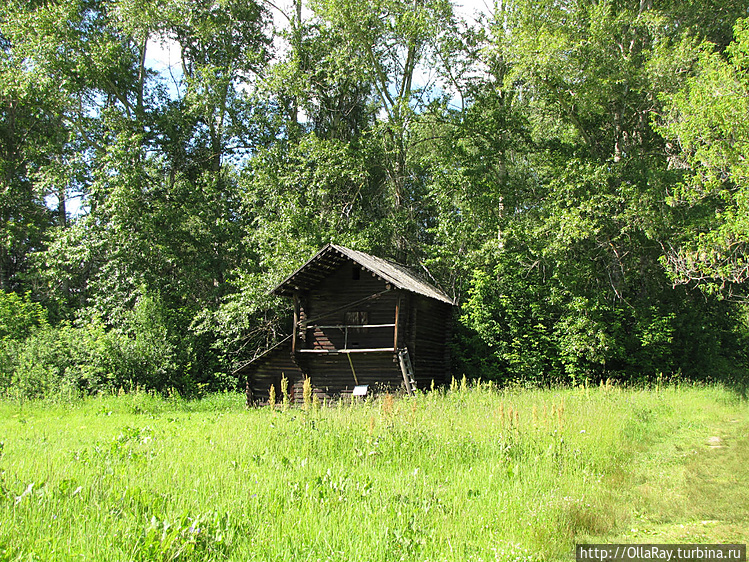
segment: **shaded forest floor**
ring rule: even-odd
[[[384,397],[365,403],[318,409],[245,410],[241,394],[212,395],[195,402],[140,393],[31,402],[0,401],[0,561],[15,560],[569,560],[576,542],[652,543],[657,542],[747,543],[749,534],[749,405],[735,394],[720,387],[683,385],[633,389],[614,387],[498,390],[485,384],[407,398]]]

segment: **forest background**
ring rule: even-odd
[[[267,291],[329,241],[406,263],[455,298],[454,373],[487,379],[551,382],[668,376],[746,384],[749,361],[747,298],[749,214],[749,2],[729,0],[514,0],[495,4],[489,15],[465,22],[447,0],[299,0],[274,31],[274,4],[248,0],[7,0],[0,9],[0,392],[21,397],[42,396],[66,387],[85,392],[136,387],[193,394],[237,387],[232,370],[290,332],[288,305]],[[148,56],[166,44],[178,47],[178,65],[157,72]]]

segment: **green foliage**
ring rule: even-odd
[[[647,300],[638,310],[626,305],[614,306],[578,297],[570,299],[554,297],[559,288],[536,273],[497,266],[496,271],[504,274],[493,278],[479,272],[475,274],[469,295],[460,318],[462,329],[459,333],[463,345],[456,351],[459,369],[467,369],[476,377],[548,381],[616,378],[627,381],[654,377],[661,373],[679,373],[698,380],[718,380],[740,384],[746,378],[746,357],[743,351],[748,333],[739,314],[727,303],[684,292],[646,308]]]
[[[483,112],[474,107],[455,126],[471,139],[469,158],[458,152],[460,168],[450,174],[458,194],[477,185],[476,171],[485,168],[479,177],[495,179],[476,197],[485,214],[453,195],[446,201],[471,211],[451,216],[449,206],[439,211],[459,233],[474,229],[483,235],[482,247],[468,235],[460,250],[470,248],[467,293],[461,315],[463,350],[457,349],[458,368],[471,367],[473,373],[500,377],[543,380],[653,376],[659,373],[682,373],[696,378],[743,377],[747,367],[740,342],[745,338],[741,309],[673,286],[662,267],[664,251],[690,219],[665,203],[680,175],[669,162],[665,140],[649,125],[654,96],[667,90],[673,93],[684,84],[684,66],[690,68],[696,56],[695,41],[675,33],[672,22],[683,22],[686,13],[666,7],[586,2],[564,7],[554,3],[519,3],[499,14],[492,47],[504,105],[490,104]],[[515,134],[498,126],[497,116],[514,125]],[[475,355],[487,356],[482,373]],[[481,139],[474,131],[492,131]]]
[[[20,341],[24,339],[38,328],[47,326],[47,317],[45,309],[38,303],[32,301],[29,292],[22,297],[14,293],[8,293],[0,290],[0,339],[4,342],[9,340]]]
[[[22,297],[14,293],[10,293],[0,290],[0,392],[11,385],[13,372],[18,368],[20,351],[24,348],[26,339],[39,332],[48,328],[47,315],[45,310],[39,303],[31,301],[28,293]]]
[[[196,556],[201,556],[205,559],[221,556],[225,556],[227,549],[225,542],[225,537],[230,525],[227,514],[213,513],[192,517],[187,512],[174,522],[165,520],[161,521],[153,516],[134,550],[137,554],[136,560],[149,561],[167,561],[194,560]]]
[[[711,45],[703,46],[696,64],[696,71],[679,91],[665,96],[666,106],[661,117],[659,131],[673,141],[671,159],[674,166],[687,170],[685,181],[675,189],[670,200],[674,206],[688,209],[685,221],[691,226],[680,234],[663,260],[675,282],[697,284],[709,291],[745,299],[743,284],[749,277],[747,245],[749,241],[749,208],[747,154],[744,140],[749,134],[745,117],[748,111],[746,70],[749,66],[749,23],[743,19],[736,21],[734,42],[730,44],[726,52],[728,60]]]
[[[492,17],[468,26],[444,0],[316,0],[288,16],[289,25],[273,43],[266,4],[231,0],[213,4],[200,1],[64,0],[47,4],[12,0],[0,7],[0,286],[0,364],[3,390],[25,396],[47,395],[58,385],[86,393],[113,388],[177,389],[186,394],[233,387],[232,369],[276,342],[289,331],[289,305],[267,291],[329,241],[343,244],[412,265],[456,299],[455,373],[511,380],[549,381],[686,375],[697,378],[743,377],[747,370],[745,311],[737,301],[745,297],[747,218],[745,128],[749,27],[744,20],[748,2],[639,2],[525,0],[497,5]],[[156,44],[178,45],[178,63],[160,74],[148,67]],[[404,548],[417,549],[418,533],[401,529],[397,538]],[[72,197],[80,198],[76,217],[68,214]],[[697,284],[707,289],[705,297],[686,289]]]
[[[162,390],[171,387],[184,391],[189,390],[181,379],[179,369],[185,366],[179,364],[177,355],[178,351],[174,341],[173,327],[167,314],[167,310],[160,298],[145,294],[140,296],[133,309],[125,318],[124,329],[118,339],[120,344],[115,352],[114,364],[117,368],[114,383],[117,387],[126,384],[146,387]]]
[[[64,390],[64,374],[72,364],[72,359],[68,354],[72,342],[67,338],[68,334],[64,328],[60,330],[49,327],[28,338],[19,352],[18,363],[10,383],[5,390],[12,395],[21,398],[42,398]]]
[[[7,360],[11,367],[1,381],[0,390],[11,395],[26,398],[38,398],[53,395],[62,388],[76,393],[93,393],[121,389],[148,388],[163,392],[175,390],[192,396],[207,389],[219,387],[223,382],[220,375],[206,381],[191,374],[193,350],[179,347],[185,340],[174,334],[180,325],[167,315],[167,310],[160,298],[141,294],[132,310],[126,314],[121,329],[107,328],[100,317],[95,315],[87,319],[80,318],[73,324],[65,322],[53,327],[45,324],[22,341],[2,349],[14,351],[14,355]]]
[[[496,270],[497,277],[491,277],[481,270],[475,272],[460,321],[462,325],[476,332],[487,349],[483,351],[469,348],[460,360],[470,363],[476,360],[471,357],[490,354],[496,361],[473,367],[470,373],[475,377],[495,378],[499,377],[518,378],[539,383],[559,376],[559,360],[551,343],[552,327],[544,324],[550,316],[550,310],[544,310],[537,304],[540,299],[533,291],[541,288],[531,283],[517,269],[499,266]]]

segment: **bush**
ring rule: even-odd
[[[458,373],[492,379],[529,381],[537,383],[608,379],[638,381],[678,375],[694,380],[723,382],[743,388],[749,378],[749,357],[746,351],[749,340],[749,323],[745,312],[733,303],[681,287],[666,285],[648,287],[648,291],[631,290],[629,299],[611,297],[610,293],[560,279],[559,268],[541,273],[538,268],[522,269],[516,264],[530,261],[509,248],[473,273],[455,332],[454,356]]]
[[[24,346],[25,340],[37,331],[48,327],[46,313],[43,307],[38,303],[31,301],[28,293],[22,297],[14,293],[10,293],[0,290],[0,392],[10,387],[12,383],[12,378],[19,364],[19,355]]]
[[[60,388],[61,376],[70,360],[67,351],[66,346],[60,337],[60,329],[48,327],[37,331],[25,340],[19,350],[17,363],[14,375],[11,380],[12,394],[19,397],[28,398],[40,398],[50,395]]]
[[[46,311],[39,303],[31,302],[29,292],[23,298],[14,293],[10,293],[0,290],[0,341],[21,341],[25,339],[36,329],[48,325]]]
[[[183,392],[191,390],[184,363],[179,361],[177,355],[179,344],[170,333],[168,319],[158,298],[143,296],[137,302],[133,310],[126,314],[122,329],[107,329],[100,317],[95,315],[87,319],[78,319],[75,324],[64,322],[55,327],[43,323],[21,341],[7,340],[0,349],[0,363],[5,373],[0,382],[0,389],[22,398],[42,398],[62,389],[73,389],[79,392],[90,393],[121,388],[129,389],[139,387],[162,391],[173,387]]]
[[[112,337],[105,331],[102,321],[97,318],[91,323],[74,326],[64,322],[56,327],[44,326],[36,331],[18,345],[17,360],[7,389],[13,395],[25,398],[42,398],[63,389],[73,389],[77,391],[94,391],[106,388],[111,377],[107,369],[106,357],[110,355],[112,344]]]
[[[180,339],[175,334],[176,328],[160,298],[144,294],[137,301],[132,311],[128,313],[123,324],[123,330],[113,332],[109,356],[107,360],[114,375],[113,383],[117,386],[134,385],[161,391],[170,388],[176,388],[183,392],[188,384],[178,354]]]

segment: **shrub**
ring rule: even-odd
[[[10,388],[13,375],[19,365],[19,354],[24,346],[24,341],[39,329],[46,329],[48,325],[45,309],[38,303],[32,302],[28,293],[22,297],[14,293],[10,293],[0,290],[0,392]]]
[[[38,328],[48,325],[46,311],[39,303],[31,302],[29,292],[23,298],[14,293],[10,293],[0,290],[0,340],[6,341],[10,340],[17,341],[22,341]]]
[[[126,317],[123,329],[107,329],[100,317],[95,315],[87,319],[80,318],[73,324],[64,322],[55,327],[43,324],[22,341],[7,343],[0,350],[0,364],[7,368],[2,389],[22,398],[41,398],[63,389],[73,389],[79,392],[90,393],[123,387],[127,389],[139,387],[162,391],[172,387],[184,392],[188,383],[177,359],[177,344],[172,341],[162,307],[157,299],[142,297]]]

